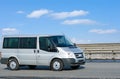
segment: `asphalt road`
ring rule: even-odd
[[[50,68],[46,67],[43,67],[39,66],[35,69],[32,69],[32,70],[27,67],[28,66],[24,67],[21,67],[20,70],[16,71],[12,71],[7,69],[6,65],[1,65],[0,63],[0,79],[84,79],[82,78],[87,79],[85,78],[89,79],[93,79],[91,78],[97,79],[95,78],[100,79],[109,79],[109,78],[113,79],[120,78],[120,62],[104,62],[106,63],[100,62],[88,62],[90,63],[86,63],[83,67],[82,65],[79,69],[75,70],[66,69],[62,71],[52,71],[48,69]]]

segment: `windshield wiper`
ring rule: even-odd
[[[75,48],[77,47],[73,45],[69,45],[69,48]]]

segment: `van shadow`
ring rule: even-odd
[[[20,66],[19,70],[50,70],[50,67],[48,66],[37,66],[36,68],[32,69],[31,69],[27,66]],[[85,67],[84,66],[80,66],[78,69],[66,68],[65,68],[61,71],[65,71],[78,70],[85,69]],[[6,68],[3,69],[8,70],[10,69],[6,67]]]

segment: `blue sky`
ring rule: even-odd
[[[53,35],[60,34],[64,34],[72,40],[73,42],[78,43],[120,43],[120,8],[119,10],[120,4],[120,0],[0,0],[0,36],[4,35],[24,34],[49,34]]]

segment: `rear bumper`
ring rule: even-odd
[[[0,64],[7,64],[8,62],[8,58],[1,58],[0,62],[2,63]]]

